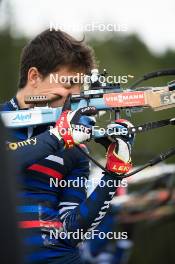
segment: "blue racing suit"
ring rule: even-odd
[[[11,142],[18,141],[10,146],[18,155],[20,169],[17,176],[20,183],[20,189],[19,193],[20,199],[20,203],[18,210],[20,221],[19,225],[24,232],[23,243],[25,251],[25,258],[24,263],[28,264],[41,263],[54,263],[75,264],[82,263],[77,245],[83,240],[82,234],[93,231],[101,221],[109,208],[110,202],[116,190],[115,184],[109,187],[106,185],[102,187],[98,185],[91,195],[87,199],[85,182],[89,175],[89,160],[77,148],[65,149],[58,147],[57,139],[51,136],[48,131],[46,126],[36,126],[32,131],[27,128],[17,129],[13,129],[12,134],[13,138]],[[1,106],[1,111],[9,111],[20,110],[16,98],[15,98]],[[107,180],[114,181],[115,177],[111,175],[104,174],[102,179],[105,183]],[[77,237],[72,235],[78,233]],[[75,187],[75,182],[79,183]],[[85,149],[85,145],[81,146]]]

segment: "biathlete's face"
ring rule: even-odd
[[[29,82],[31,82],[33,94],[31,95],[48,95],[48,97],[54,99],[50,102],[49,106],[54,107],[63,106],[65,100],[69,94],[76,94],[80,93],[82,85],[79,78],[83,73],[80,71],[71,70],[67,67],[63,67],[63,68],[55,72],[48,75],[47,77],[43,78],[39,73],[36,68],[31,68],[29,71],[30,79],[29,77]]]

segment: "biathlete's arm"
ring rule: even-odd
[[[85,115],[94,115],[97,111],[95,107],[84,107],[86,108],[81,108],[75,111],[64,111],[61,115],[56,123],[55,127],[35,137],[25,140],[27,141],[16,142],[12,142],[7,144],[7,148],[12,152],[12,157],[14,157],[17,163],[20,168],[28,166],[40,159],[45,157],[64,147],[70,148],[75,145],[90,139],[91,135],[91,127],[94,122],[91,118]],[[83,118],[81,122],[82,116]]]
[[[59,141],[58,139],[55,135],[51,134],[49,130],[35,137],[33,137],[24,141],[7,143],[7,148],[10,153],[11,157],[15,159],[16,164],[21,168],[19,169],[26,167],[47,156],[51,154],[52,154],[59,149],[65,148],[64,147],[64,142],[60,139]]]
[[[66,213],[66,209],[63,209],[65,214],[60,217],[63,223],[64,232],[73,233],[77,232],[85,234],[87,232],[93,232],[99,225],[106,214],[109,208],[112,199],[116,191],[116,186],[118,185],[118,181],[116,178],[116,174],[119,175],[127,172],[131,169],[131,165],[130,152],[128,144],[121,139],[117,139],[117,143],[110,144],[107,153],[107,163],[106,167],[111,173],[106,173],[101,179],[100,183],[92,193],[89,197],[80,202],[74,209],[68,207]],[[68,203],[79,202],[72,199],[73,197],[70,198],[69,190],[67,190],[64,197],[61,197]],[[70,237],[69,243],[74,246],[82,240],[82,236],[80,239],[76,240]],[[77,191],[81,191],[74,188],[71,193],[78,196]],[[66,195],[69,198],[67,198],[71,200],[66,200]]]

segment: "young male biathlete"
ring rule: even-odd
[[[66,264],[71,263],[82,263],[77,245],[82,239],[82,237],[75,239],[71,235],[63,238],[59,235],[61,230],[66,234],[72,234],[78,231],[84,234],[88,231],[92,231],[96,229],[108,210],[112,198],[116,190],[116,184],[112,184],[116,179],[116,174],[122,174],[128,172],[131,167],[130,146],[128,137],[117,139],[112,144],[109,138],[104,143],[107,148],[106,163],[106,167],[112,174],[105,173],[102,179],[105,183],[110,182],[102,187],[99,184],[87,199],[85,185],[74,187],[73,183],[75,180],[84,181],[88,178],[89,172],[89,161],[74,145],[90,139],[92,131],[91,128],[93,124],[92,119],[88,116],[96,113],[95,107],[90,109],[63,112],[50,133],[47,126],[41,125],[31,128],[16,129],[12,131],[16,144],[10,143],[9,149],[16,152],[21,158],[20,166],[24,166],[19,173],[21,188],[20,195],[22,202],[18,209],[20,216],[20,227],[25,230],[24,244],[25,248],[25,263],[62,263]],[[61,83],[51,83],[49,77],[51,73],[60,76],[76,76],[78,72],[88,74],[94,65],[94,60],[92,52],[90,48],[82,42],[76,40],[67,34],[61,31],[52,31],[46,30],[39,35],[26,45],[21,55],[19,85],[19,88],[15,97],[1,107],[1,111],[19,110],[26,108],[33,108],[32,104],[29,105],[25,103],[25,96],[32,95],[52,95],[53,100],[50,104],[51,107],[63,106],[68,94],[80,93],[81,85],[73,82]],[[69,184],[63,187],[59,186],[50,186],[50,178],[60,181],[63,179]],[[63,128],[70,132],[63,135],[60,130]],[[23,141],[28,142],[28,144],[17,144]],[[81,118],[83,114],[87,118]],[[53,237],[53,231],[57,235]],[[44,150],[44,157],[42,153]]]

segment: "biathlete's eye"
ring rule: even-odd
[[[71,80],[70,83],[71,88],[72,87],[77,86],[81,87],[82,85],[82,83],[77,80],[78,81]]]
[[[70,89],[76,85],[78,84],[72,81],[69,81],[65,83],[64,86],[66,89]]]
[[[75,83],[72,79],[70,82],[71,87],[76,85],[78,83]]]

